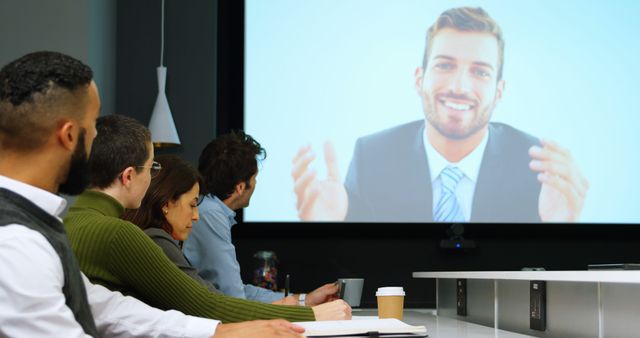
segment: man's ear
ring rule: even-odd
[[[495,102],[496,104],[500,102],[502,99],[506,84],[506,82],[504,79],[500,79],[502,80],[498,81],[496,91]]]
[[[235,193],[237,193],[239,195],[243,193],[246,188],[246,182],[241,182],[237,184],[235,188]]]
[[[128,167],[119,175],[118,179],[119,177],[120,182],[123,186],[128,187],[131,185],[132,177],[136,169],[133,167]]]
[[[59,142],[65,149],[72,151],[75,149],[78,138],[76,134],[75,130],[78,129],[74,122],[70,121],[71,120],[68,120],[61,122],[61,126],[58,129],[56,134]]]
[[[414,74],[414,85],[415,89],[418,94],[419,96],[420,94],[421,96],[424,73],[422,67],[417,67]]]

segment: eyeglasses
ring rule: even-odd
[[[136,166],[136,168],[149,168],[150,170],[150,174],[152,178],[156,176],[160,172],[162,168],[161,164],[155,161],[153,161],[151,166]]]

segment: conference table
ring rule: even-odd
[[[458,320],[453,318],[441,317],[435,315],[435,309],[405,309],[404,314],[403,322],[412,325],[421,325],[426,326],[428,337],[433,338],[481,338],[488,337],[513,338],[534,337],[520,334],[467,322]],[[353,316],[377,316],[377,309],[359,309],[355,308],[353,311]]]

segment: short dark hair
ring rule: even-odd
[[[163,206],[170,201],[176,201],[184,194],[188,192],[197,182],[201,185],[202,181],[201,177],[195,168],[192,167],[189,163],[174,155],[160,155],[154,159],[161,164],[162,168],[158,174],[152,178],[150,185],[146,193],[139,208],[125,211],[121,218],[129,221],[137,225],[142,229],[153,228],[160,228],[170,234],[173,232],[172,226],[168,223],[162,211]]]
[[[503,75],[504,53],[505,42],[503,36],[502,30],[495,20],[493,20],[485,10],[480,7],[461,7],[449,9],[443,12],[436,20],[436,21],[428,30],[426,38],[426,44],[423,59],[423,69],[426,69],[433,39],[441,29],[450,28],[465,32],[474,32],[489,33],[495,36],[498,42],[499,54],[497,76],[497,80],[501,80]]]
[[[150,154],[151,135],[148,129],[137,120],[123,115],[112,114],[98,118],[96,124],[97,135],[94,140],[89,159],[89,169],[91,174],[90,187],[102,189],[109,187],[122,171],[128,167],[143,166]],[[142,168],[135,168],[139,173]]]
[[[237,184],[243,182],[249,183],[252,176],[258,172],[257,162],[266,158],[266,150],[254,139],[250,135],[246,134],[242,131],[233,131],[229,133],[218,137],[209,143],[204,149],[200,155],[198,168],[204,179],[204,188],[205,193],[217,196],[219,199],[224,200],[231,196]]]
[[[57,127],[60,120],[64,118],[69,118],[78,121],[84,118],[84,111],[81,107],[87,100],[87,91],[93,77],[93,72],[89,67],[73,57],[55,52],[44,51],[28,54],[4,66],[0,71],[0,146],[5,149],[32,150],[41,147],[53,130]]]

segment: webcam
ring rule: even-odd
[[[440,248],[443,249],[457,250],[472,249],[476,247],[475,241],[471,240],[464,239],[463,235],[464,231],[464,225],[459,223],[453,223],[447,230],[448,239],[444,239],[440,241]]]

